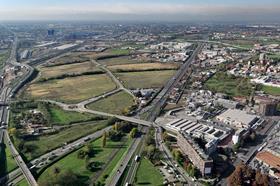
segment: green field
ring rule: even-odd
[[[162,71],[154,71],[134,72],[130,72],[120,73],[116,73],[116,77],[117,75],[123,83],[124,81],[124,86],[131,89],[144,88],[159,88],[163,86],[175,73],[177,71],[173,70],[166,70]]]
[[[103,176],[112,173],[113,168],[116,166],[120,159],[123,155],[128,147],[131,143],[131,140],[124,139],[123,141],[119,142],[107,141],[106,147],[102,149],[102,142],[101,138],[92,142],[92,143],[96,152],[96,154],[88,160],[100,163],[102,167],[100,176],[96,180],[97,172],[92,172],[86,169],[85,159],[81,159],[77,158],[78,151],[73,152],[53,165],[47,169],[43,173],[39,178],[39,183],[42,183],[49,179],[49,177],[53,176],[53,168],[56,167],[61,170],[65,170],[69,169],[78,174],[85,180],[90,180],[91,178],[95,178],[94,181],[100,181],[104,182]],[[115,154],[115,156],[111,155]]]
[[[87,135],[91,134],[97,131],[106,127],[107,125],[107,120],[103,120],[105,121],[92,122],[91,124],[84,124],[72,126],[63,130],[56,134],[51,135],[41,136],[36,139],[27,141],[25,141],[24,145],[28,145],[33,147],[31,151],[30,152],[26,152],[25,151],[24,156],[29,160],[33,159],[52,150],[61,146],[66,142],[70,142],[80,138]],[[19,141],[17,139],[16,141],[16,145],[18,145]]]
[[[163,177],[159,171],[148,159],[144,158],[143,158],[140,163],[140,165],[137,171],[136,178],[136,185],[138,186],[142,185],[149,186],[147,185],[154,186],[158,186],[163,185]]]
[[[81,76],[49,81],[37,83],[33,83],[23,92],[22,97],[28,99],[32,98],[33,99],[48,99],[55,100],[68,103],[77,103],[82,101],[102,94],[106,92],[111,91],[117,87],[112,80],[105,74],[100,75],[87,75]]]
[[[224,93],[230,96],[249,96],[252,90],[252,86],[249,79],[235,77],[222,72],[218,72],[205,83],[205,88],[210,90],[211,91],[215,92]]]
[[[276,96],[280,96],[280,88],[276,87],[268,86],[262,86],[262,89],[261,90],[268,94]]]
[[[280,61],[280,54],[272,54],[268,55],[268,57],[276,61]]]
[[[130,51],[131,50],[123,49],[113,48],[115,49],[110,49],[105,52],[107,52],[111,54],[112,55],[129,55]]]
[[[25,178],[24,177],[21,181],[16,184],[16,186],[29,186],[29,185]]]
[[[126,64],[132,64],[141,63],[141,61],[134,60],[129,58],[130,57],[124,56],[122,57],[118,57],[110,58],[99,60],[97,61],[101,64],[109,66],[115,65]]]
[[[5,62],[9,57],[9,51],[4,51],[0,53],[0,68],[3,68]]]
[[[5,141],[6,147],[5,151],[6,153],[7,169],[8,172],[10,172],[16,168],[17,168],[17,166],[16,162],[13,157],[11,153],[11,151],[7,143]]]
[[[88,62],[70,64],[66,65],[55,66],[49,67],[39,67],[40,75],[39,79],[47,79],[52,78],[59,77],[66,74],[68,75],[79,74],[87,72],[102,72],[102,70],[95,66],[95,64],[91,62],[87,61]]]
[[[127,93],[123,91],[122,91],[108,97],[95,102],[88,105],[87,106],[89,109],[94,110],[101,111],[114,114],[122,114],[122,111],[126,108],[133,105],[134,104],[134,100],[132,96]]]
[[[96,118],[96,115],[91,114],[87,113],[82,113],[71,111],[66,111],[56,106],[51,106],[53,107],[49,107],[48,112],[49,110],[50,118],[51,118],[50,121],[51,125],[67,125],[73,123],[88,121],[93,120]]]
[[[0,165],[1,163],[0,172],[0,177],[10,172],[16,168],[17,166],[17,165],[12,155],[9,147],[7,143],[5,141],[5,143],[0,145],[0,157],[1,155],[0,160]]]

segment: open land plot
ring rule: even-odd
[[[125,64],[110,66],[109,69],[114,72],[125,71],[140,71],[157,70],[177,70],[179,67],[179,65],[174,63],[140,63],[136,64]]]
[[[89,124],[85,124],[72,126],[68,128],[64,129],[59,132],[55,134],[43,136],[38,137],[33,140],[24,141],[24,145],[27,146],[32,147],[30,151],[30,149],[26,152],[22,152],[27,159],[30,160],[35,158],[48,152],[61,146],[66,142],[71,142],[87,135],[91,134],[108,126],[108,121],[106,120],[102,120],[104,121],[99,121],[93,122]],[[18,146],[20,142],[18,138],[14,141],[16,142],[16,146]]]
[[[141,185],[145,185],[158,186],[163,185],[163,177],[160,173],[158,169],[155,167],[154,166],[148,159],[144,158],[143,158],[140,163],[139,169],[137,171],[136,177],[137,183],[135,184],[139,186]]]
[[[111,54],[112,55],[129,55],[130,51],[129,49],[123,49],[117,48],[114,48],[106,50],[106,52]]]
[[[86,72],[102,72],[102,70],[96,66],[93,62],[87,61],[88,62],[70,64],[66,65],[55,66],[49,67],[43,67],[39,68],[40,73],[40,78],[46,79],[51,78],[57,77],[66,74],[80,74]]]
[[[140,61],[133,59],[129,58],[131,57],[125,56],[121,56],[123,57],[118,57],[110,58],[99,60],[97,61],[104,65],[110,66],[114,65],[129,64],[134,64],[141,63],[144,61]]]
[[[124,86],[131,89],[144,88],[158,88],[163,86],[176,72],[175,70],[165,70],[163,71],[152,71],[134,72],[116,73],[115,75],[120,78],[121,81],[124,82]]]
[[[29,186],[29,185],[26,179],[24,177],[21,181],[16,184],[16,186]]]
[[[86,106],[89,108],[89,109],[106,112],[114,114],[122,114],[122,112],[124,109],[129,107],[133,105],[134,104],[134,100],[132,96],[127,93],[123,91],[122,91],[108,97],[92,103]]]
[[[17,166],[16,162],[13,157],[11,153],[11,151],[7,143],[5,141],[4,144],[0,144],[0,173],[0,177],[4,176],[5,175],[15,169]]]
[[[9,57],[9,51],[7,50],[8,51],[4,51],[0,53],[0,68],[2,68],[3,67],[5,62]]]
[[[78,63],[84,62],[89,60],[89,58],[87,56],[88,53],[80,52],[73,52],[67,55],[65,55],[61,57],[55,58],[51,60],[49,60],[47,64],[44,66],[54,66],[67,64]]]
[[[254,44],[256,44],[256,41],[250,40],[244,40],[239,39],[235,40],[223,40],[220,42],[227,43],[233,45],[234,45],[248,49],[250,49],[254,47]]]
[[[235,77],[222,72],[218,72],[205,83],[205,88],[210,90],[211,91],[215,92],[224,93],[230,96],[248,96],[251,94],[252,90],[252,86],[249,79],[244,78],[240,77]]]
[[[106,174],[110,174],[119,161],[121,156],[126,152],[126,149],[131,145],[131,140],[124,139],[124,140],[119,142],[115,142],[108,140],[106,144],[106,147],[102,148],[102,139],[100,138],[91,143],[95,150],[95,155],[87,160],[99,163],[102,167],[103,166],[107,167],[103,171],[101,175],[98,179],[104,181],[102,177]],[[89,181],[91,177],[96,176],[97,172],[92,172],[86,169],[86,159],[78,159],[78,151],[75,151],[54,164],[50,167],[45,170],[39,178],[39,183],[44,183],[48,181],[49,177],[53,175],[53,169],[58,168],[63,171],[67,170],[71,170],[75,173],[82,177],[85,181]],[[114,157],[111,159],[113,153],[117,153]]]
[[[262,86],[262,89],[261,90],[268,94],[276,96],[280,96],[280,88],[276,87],[268,86]]]
[[[111,91],[117,87],[112,80],[108,76],[104,74],[99,74],[97,75],[87,75],[68,78],[48,81],[41,83],[34,83],[28,86],[28,88],[23,92],[22,97],[30,99],[30,98],[39,99],[50,99],[68,103],[77,103],[82,101],[102,94],[106,92]]]
[[[105,118],[93,114],[87,113],[83,113],[72,111],[68,111],[64,110],[58,106],[53,104],[42,102],[33,102],[29,101],[24,103],[18,102],[12,105],[11,108],[10,116],[9,120],[10,126],[11,127],[19,128],[19,121],[23,119],[26,114],[26,113],[30,113],[30,110],[34,110],[35,109],[39,111],[44,115],[45,119],[45,125],[48,126],[61,125],[59,126],[90,121],[95,121],[100,120]]]
[[[88,121],[95,120],[97,116],[93,114],[76,112],[72,111],[66,111],[62,109],[57,106],[51,106],[50,108],[49,106],[47,111],[48,111],[50,115],[50,124],[53,125],[67,125],[80,122],[84,122]]]

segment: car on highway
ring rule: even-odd
[[[137,162],[139,162],[140,158],[140,156],[138,155],[136,155],[135,160]]]

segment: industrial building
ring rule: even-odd
[[[235,128],[239,129],[240,128],[249,128],[259,120],[259,118],[255,115],[248,114],[244,111],[236,109],[229,109],[227,110],[216,117],[216,119]]]

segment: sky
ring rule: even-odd
[[[229,21],[276,22],[280,21],[280,0],[0,0],[0,20],[75,20],[100,21],[104,20],[131,21],[135,20],[136,21]]]

